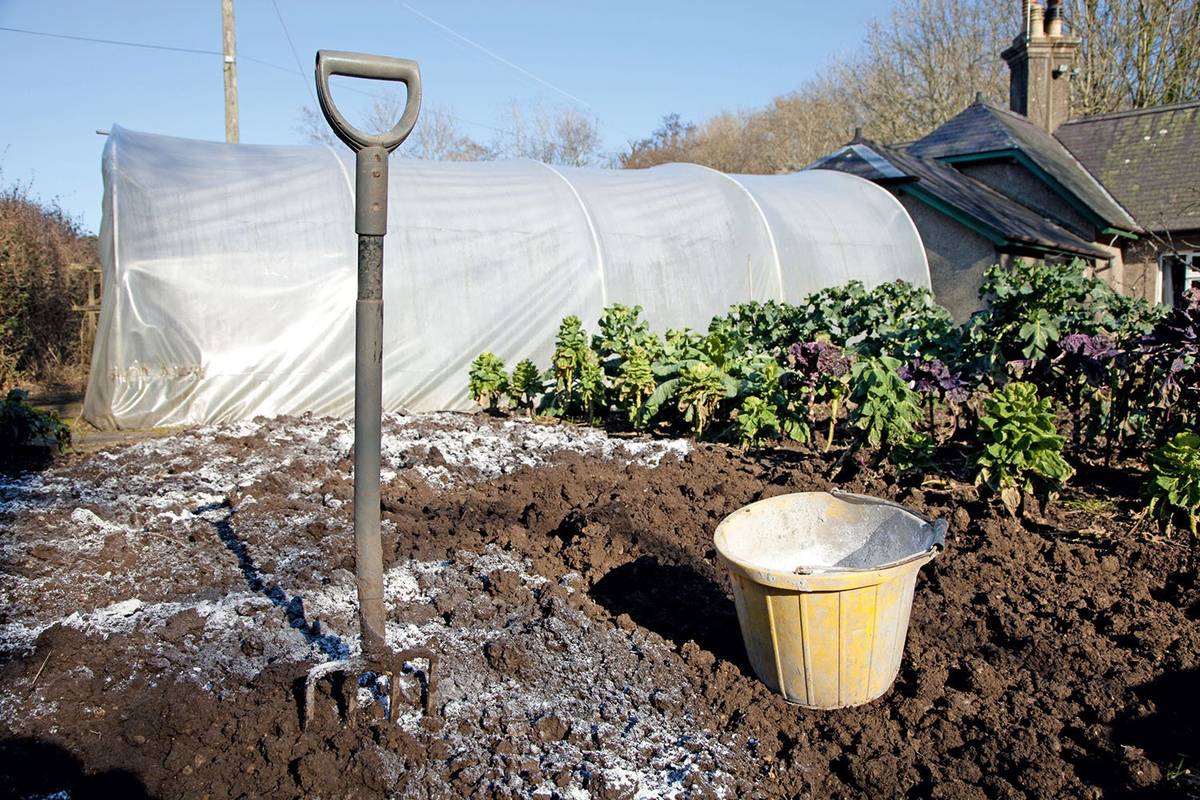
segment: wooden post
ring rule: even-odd
[[[239,139],[236,56],[235,30],[233,0],[221,0],[223,47],[224,89],[226,141],[230,143],[237,143]]]
[[[97,330],[103,290],[103,275],[99,265],[72,263],[65,266],[68,271],[82,271],[86,273],[87,287],[87,302],[83,304],[73,304],[71,310],[81,314],[80,337],[80,349],[81,359],[85,364],[89,361]]]

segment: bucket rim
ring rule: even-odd
[[[720,559],[755,582],[766,585],[793,588],[801,591],[836,590],[885,581],[906,567],[919,568],[943,551],[948,524],[945,519],[936,519],[891,500],[835,489],[788,493],[755,501],[739,508],[721,520],[714,531],[713,544]],[[911,516],[932,530],[932,544],[926,549],[887,563],[865,567],[836,567],[808,569],[799,568],[791,571],[766,567],[744,561],[729,554],[723,546],[729,521],[741,512],[762,503],[778,503],[781,498],[797,498],[808,495],[826,495],[850,503],[888,506]]]

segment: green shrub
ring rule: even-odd
[[[1153,452],[1150,458],[1152,478],[1147,487],[1147,493],[1150,499],[1149,511],[1167,520],[1176,516],[1186,519],[1188,528],[1193,536],[1197,536],[1197,520],[1200,515],[1200,435],[1192,431],[1185,431],[1177,434],[1166,444]]]
[[[65,450],[71,443],[71,429],[56,413],[39,411],[28,404],[28,393],[20,389],[11,389],[0,404],[0,465],[18,464],[18,449],[25,447],[45,448],[56,453]]]
[[[984,414],[980,417],[978,436],[982,449],[975,459],[979,471],[976,483],[985,485],[998,494],[1007,508],[1015,514],[1020,504],[1021,490],[1050,498],[1074,472],[1062,457],[1064,439],[1057,432],[1049,398],[1038,398],[1036,385],[1025,382],[1012,382],[984,402]]]
[[[508,382],[504,362],[492,352],[483,352],[472,363],[469,370],[469,391],[474,400],[491,412],[498,412],[501,399],[508,389]]]

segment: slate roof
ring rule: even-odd
[[[1055,135],[1088,170],[1105,185],[1145,229],[1160,231],[1200,228],[1200,101],[1070,120],[1060,127]]]
[[[858,140],[811,164],[808,168],[831,169],[847,172],[886,185],[911,184],[970,218],[1011,245],[1024,246],[1098,258],[1109,258],[1111,254],[1048,220],[952,167],[931,159],[917,157],[903,151],[866,140]]]
[[[1060,141],[1032,123],[1023,116],[981,101],[977,101],[931,133],[906,147],[909,153],[924,158],[948,159],[959,156],[1018,150],[1095,214],[1104,225],[1128,231],[1138,232],[1142,230],[1132,216]]]

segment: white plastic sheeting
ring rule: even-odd
[[[929,272],[918,233],[902,206],[884,189],[839,171],[811,171],[782,176],[729,176],[696,165],[674,164],[636,171],[560,168],[529,161],[442,163],[392,157],[385,263],[384,408],[467,409],[467,365],[481,350],[493,350],[511,365],[526,356],[547,367],[559,320],[576,313],[591,327],[607,303],[641,304],[654,327],[705,327],[710,317],[746,299],[797,301],[808,293],[855,278],[871,286],[897,277],[928,288]],[[326,147],[228,145],[138,133],[114,126],[103,153],[104,201],[100,245],[105,285],[85,409],[85,418],[101,428],[171,426],[304,412],[340,416],[352,414],[356,243],[353,227],[353,155]]]

